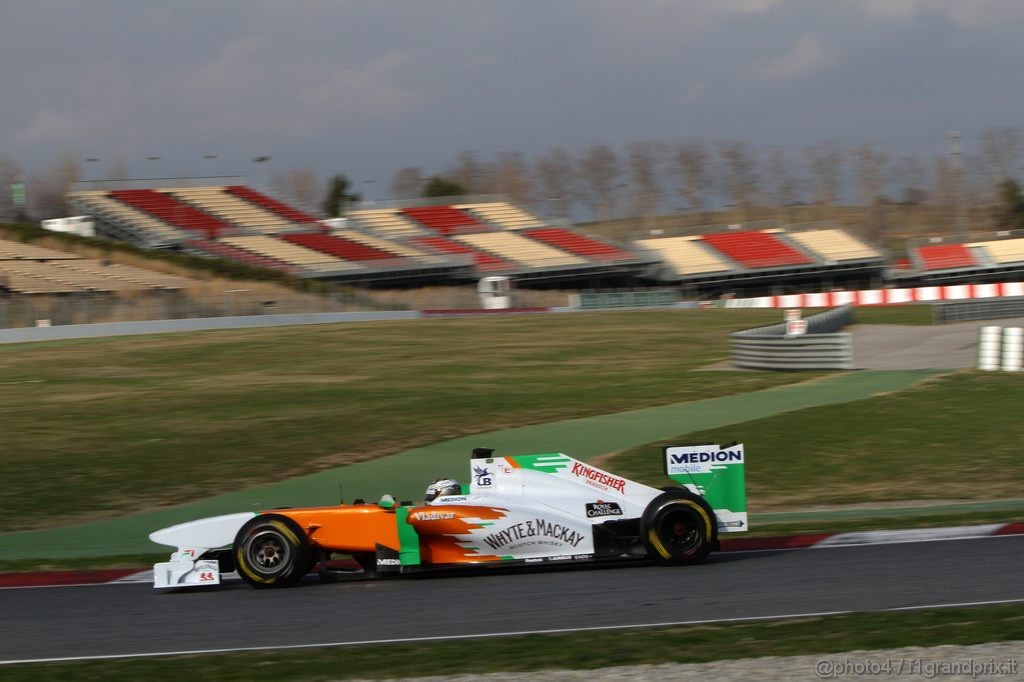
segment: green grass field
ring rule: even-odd
[[[696,372],[691,370],[728,358],[727,333],[779,319],[779,311],[673,311],[597,313],[335,325],[129,337],[0,346],[0,413],[6,426],[0,458],[7,482],[0,494],[0,532],[116,516],[196,499],[222,492],[369,459],[462,435],[750,391],[807,379],[808,375],[737,372]]]
[[[1024,469],[1019,438],[1024,377],[1009,373],[965,372],[932,379],[909,389],[856,402],[803,409],[726,428],[679,435],[676,442],[719,442],[737,440],[748,444],[753,452],[746,469],[749,509],[754,512],[832,504],[856,504],[927,500],[981,500],[1019,497],[1024,485]],[[603,460],[605,467],[631,478],[654,485],[663,481],[658,442],[628,450]]]

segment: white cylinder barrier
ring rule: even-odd
[[[997,371],[1000,367],[1000,351],[1002,331],[1002,327],[996,326],[985,326],[980,329],[978,364],[978,369],[985,371]]]
[[[1008,327],[1003,330],[1002,343],[1002,371],[1021,371],[1024,358],[1024,348],[1021,347],[1024,342],[1024,330],[1020,327]]]

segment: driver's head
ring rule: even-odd
[[[424,498],[426,503],[430,503],[437,498],[448,495],[458,495],[461,491],[461,486],[456,480],[448,478],[437,479],[428,486]]]

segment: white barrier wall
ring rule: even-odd
[[[946,301],[989,299],[1024,296],[1024,283],[1020,282],[972,284],[894,289],[882,289],[804,294],[792,294],[741,299],[725,300],[725,308],[790,308],[835,307],[850,304],[859,306],[870,305],[889,305]]]

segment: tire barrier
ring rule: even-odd
[[[1021,371],[1024,366],[1024,328],[1016,327],[985,326],[980,329],[979,342],[978,369],[984,371]]]
[[[853,306],[846,305],[836,309],[807,318],[807,333],[796,336],[786,334],[786,322],[737,332],[731,334],[731,347],[734,365],[746,369],[779,370],[854,369],[852,335],[838,331],[853,322]]]
[[[1003,319],[1024,316],[1024,297],[1002,299],[971,301],[952,303],[941,303],[933,306],[935,321],[941,323],[995,319]]]

